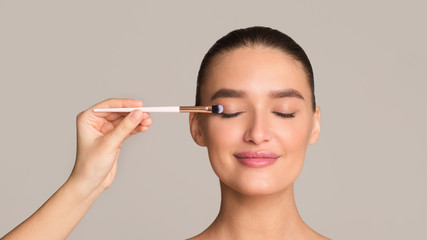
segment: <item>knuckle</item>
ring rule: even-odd
[[[135,124],[133,123],[131,119],[128,119],[126,117],[121,125],[123,131],[125,131],[135,128]]]
[[[76,121],[78,122],[82,121],[83,117],[84,119],[85,111],[83,111],[79,113],[76,115]]]

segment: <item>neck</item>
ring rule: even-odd
[[[216,239],[298,239],[298,236],[307,234],[311,230],[302,220],[297,210],[294,198],[293,185],[281,192],[269,195],[255,196],[250,196],[244,195],[230,188],[221,182],[221,189],[222,195],[220,212],[218,216],[209,228],[206,230],[208,234]]]

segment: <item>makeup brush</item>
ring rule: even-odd
[[[97,112],[130,112],[137,109],[142,111],[143,112],[191,112],[206,113],[210,113],[221,114],[223,111],[223,106],[221,105],[214,105],[210,106],[181,106],[159,107],[150,107],[128,108],[101,108],[95,109],[92,111]]]

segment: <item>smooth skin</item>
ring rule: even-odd
[[[205,231],[190,239],[232,239],[236,240],[267,239],[328,239],[310,228],[300,217],[295,203],[293,185],[302,170],[307,146],[317,142],[320,131],[320,108],[318,107],[313,111],[310,91],[306,74],[299,62],[277,49],[258,46],[254,47],[242,47],[217,57],[201,90],[202,105],[220,104],[224,106],[224,113],[236,115],[228,118],[217,115],[190,114],[190,128],[194,140],[198,145],[207,147],[211,164],[220,181],[222,197],[220,211],[216,219]],[[254,168],[241,164],[234,155],[239,152],[265,150],[281,155],[275,163],[266,167]],[[221,89],[237,92],[239,96],[234,95],[211,99],[214,94]],[[303,99],[294,96],[278,97],[274,93],[293,90],[301,94]]]
[[[69,178],[47,202],[31,216],[2,238],[2,240],[23,240],[42,239],[49,240],[64,239],[68,236],[101,193],[110,187],[114,179],[117,170],[118,158],[124,140],[137,133],[147,131],[152,123],[149,114],[136,110],[130,113],[95,113],[91,110],[95,108],[130,107],[143,107],[143,102],[131,99],[109,99],[95,105],[77,116],[77,153],[75,165]]]

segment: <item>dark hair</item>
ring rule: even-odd
[[[197,79],[196,100],[196,105],[201,105],[200,89],[206,79],[206,75],[210,67],[216,56],[226,53],[241,47],[253,47],[260,46],[272,48],[276,48],[291,56],[302,64],[303,68],[307,75],[309,85],[311,89],[313,111],[315,110],[316,106],[314,91],[314,79],[312,67],[306,54],[302,48],[291,38],[287,35],[277,30],[266,27],[255,26],[247,28],[234,30],[218,40],[209,50],[204,57],[199,70]]]

